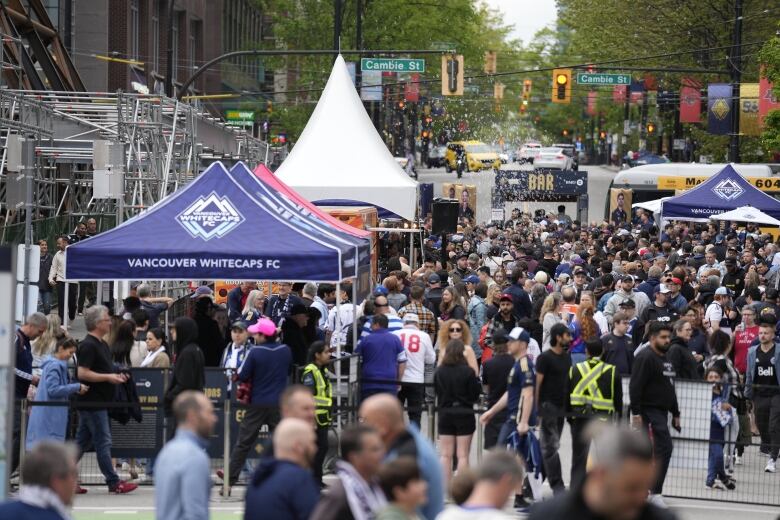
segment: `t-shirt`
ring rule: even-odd
[[[774,364],[774,359],[776,346],[773,346],[768,352],[764,352],[759,345],[756,351],[756,361],[754,379],[755,390],[754,395],[767,397],[777,395],[780,391],[776,374],[777,367]]]
[[[720,325],[720,330],[727,333],[730,337],[733,334],[727,318],[724,314],[724,309],[719,303],[713,302],[706,309],[704,321],[705,327],[709,328],[710,324],[717,323]]]
[[[165,303],[150,303],[146,301],[142,300],[141,303],[141,308],[146,311],[149,319],[149,323],[148,328],[151,329],[159,327],[159,315],[165,311],[169,306]]]
[[[567,351],[557,355],[553,350],[547,350],[540,355],[536,362],[536,372],[544,375],[539,394],[539,403],[550,403],[560,408],[565,407],[568,399],[568,384],[569,370],[572,364],[570,355]]]
[[[501,397],[507,391],[508,377],[515,363],[515,361],[511,355],[505,353],[503,354],[495,355],[489,360],[483,364],[482,375],[482,380],[484,384],[488,386],[488,392],[487,399],[488,407],[492,407]]]
[[[430,336],[426,333],[414,328],[404,328],[400,330],[392,333],[400,339],[406,353],[406,358],[407,362],[402,379],[403,382],[416,383],[424,383],[425,364],[431,365],[435,363],[435,353]]]
[[[77,353],[77,358],[78,366],[89,369],[95,373],[106,374],[115,372],[109,346],[103,341],[90,334],[80,342]],[[86,381],[80,381],[89,386],[89,390],[83,395],[79,397],[79,401],[90,402],[109,402],[113,400],[114,396],[114,385],[110,383],[104,382],[98,383]]]
[[[340,345],[343,346],[347,344],[347,336],[352,333],[352,327],[355,317],[355,306],[350,303],[343,303],[338,307],[334,306],[329,312],[326,326],[326,330],[332,333],[330,342],[330,346],[334,348]]]
[[[747,369],[747,354],[750,347],[753,342],[758,336],[759,326],[754,326],[752,327],[746,327],[742,329],[738,329],[735,333],[734,338],[734,366],[738,372],[744,374]]]
[[[387,329],[378,329],[360,341],[355,353],[362,355],[362,364],[363,390],[387,390],[392,391],[395,387],[393,383],[374,382],[370,380],[387,381],[397,380],[398,363],[406,362],[406,354],[399,338],[395,336]]]
[[[533,388],[535,383],[535,378],[533,368],[533,364],[526,355],[519,360],[515,362],[509,374],[507,386],[507,407],[508,415],[511,420],[516,421],[522,416],[522,410],[520,407],[520,397],[523,389],[529,387]],[[535,425],[535,417],[532,410],[529,420],[529,425]]]

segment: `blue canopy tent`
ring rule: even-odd
[[[175,280],[188,279],[287,280],[337,282],[357,274],[359,247],[318,227],[303,225],[304,217],[288,208],[281,211],[269,201],[258,200],[230,175],[222,163],[217,162],[186,186],[144,212],[115,228],[68,247],[66,253],[66,278],[71,281],[96,280]]]
[[[750,206],[770,215],[775,218],[780,219],[780,201],[765,193],[751,184],[729,164],[725,168],[698,186],[679,195],[663,201],[661,205],[661,218],[669,220],[706,221],[712,216],[743,206]]]

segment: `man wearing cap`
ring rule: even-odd
[[[644,309],[642,313],[638,318],[632,332],[634,342],[637,346],[642,343],[645,335],[646,324],[652,321],[656,321],[665,322],[671,324],[679,319],[679,315],[674,309],[669,306],[668,301],[670,290],[665,284],[660,284],[655,294],[653,303]]]
[[[669,308],[670,307],[679,313],[688,305],[686,298],[681,294],[682,282],[678,277],[667,278],[666,285],[670,291],[668,297]]]
[[[298,296],[291,294],[292,288],[292,283],[287,281],[278,282],[278,294],[271,296],[268,301],[265,313],[273,321],[276,326],[280,325],[283,319],[290,315],[290,311],[295,304],[303,304],[303,302]]]
[[[303,331],[309,320],[308,308],[303,303],[296,303],[291,307],[289,316],[283,320],[281,327],[281,336],[282,340],[289,348],[292,354],[294,364],[297,366],[305,366],[309,345]]]
[[[231,341],[227,346],[223,352],[220,366],[226,369],[226,373],[228,380],[228,392],[231,392],[233,376],[236,371],[240,369],[247,354],[252,345],[249,340],[249,336],[246,323],[240,319],[231,324]]]
[[[393,332],[400,340],[406,354],[406,367],[403,371],[401,389],[398,393],[398,397],[402,404],[406,406],[410,422],[420,429],[424,392],[424,386],[425,366],[435,364],[435,357],[431,336],[419,329],[419,318],[417,314],[408,311],[403,317],[404,327],[400,330]]]
[[[377,393],[390,393],[397,394],[398,389],[396,384],[388,381],[402,381],[406,363],[406,352],[399,338],[388,330],[388,316],[380,313],[374,315],[371,321],[371,332],[360,340],[355,353],[362,356],[362,370],[361,401]]]
[[[624,275],[621,279],[621,286],[620,290],[616,290],[614,295],[610,299],[605,307],[604,314],[610,324],[614,315],[618,310],[621,303],[631,299],[635,305],[636,311],[636,315],[641,315],[645,308],[651,304],[646,294],[634,291],[634,277],[631,275]]]
[[[469,256],[467,252],[461,252],[457,257],[456,266],[449,274],[453,284],[456,284],[462,282],[464,278],[470,275],[477,275],[470,267],[468,262]]]
[[[469,295],[473,295],[476,286],[480,281],[479,276],[475,275],[467,275],[463,280],[463,284],[464,282]]]
[[[260,428],[266,424],[272,432],[280,420],[278,405],[282,393],[287,385],[288,377],[292,363],[292,354],[287,345],[278,342],[276,325],[269,318],[261,318],[246,330],[254,337],[255,346],[248,351],[237,376],[240,382],[252,382],[250,404],[240,424],[237,443],[231,455],[230,465],[229,486],[235,484],[245,463],[248,452],[255,445]]]
[[[515,358],[507,352],[508,333],[502,328],[498,328],[493,335],[491,344],[493,349],[492,357],[483,363],[482,374],[482,382],[487,388],[487,409],[492,408],[506,391],[509,375],[515,363]],[[496,446],[500,430],[507,418],[507,410],[502,410],[494,415],[486,425],[484,431],[484,449],[489,449]]]
[[[429,283],[425,293],[425,305],[432,311],[436,318],[438,318],[440,314],[440,306],[442,298],[442,294],[443,290],[441,284],[441,277],[436,273],[431,273],[428,277],[427,283]]]
[[[729,319],[729,315],[732,306],[731,301],[732,294],[731,290],[726,287],[718,287],[715,293],[712,303],[708,306],[706,310],[703,324],[710,334],[717,330],[721,330],[725,332],[731,337],[732,331]]]
[[[730,289],[735,295],[741,295],[744,289],[744,285],[745,271],[739,268],[736,258],[730,257],[723,261],[726,271],[721,281],[721,285]]]
[[[492,319],[488,321],[488,325],[486,332],[485,344],[492,349],[492,340],[495,334],[499,330],[510,331],[517,327],[518,320],[514,314],[513,309],[514,308],[512,294],[505,293],[500,295],[499,300],[499,311]]]

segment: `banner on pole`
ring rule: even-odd
[[[613,88],[612,98],[614,103],[621,104],[625,102],[627,95],[628,85],[615,85]]]
[[[731,133],[733,112],[732,87],[730,84],[708,84],[708,132],[717,135],[727,135]]]
[[[766,77],[761,77],[759,84],[759,95],[758,104],[759,124],[763,127],[763,121],[770,110],[780,110],[780,100],[778,95],[773,90],[773,85]]]
[[[596,91],[588,92],[587,107],[586,111],[587,115],[591,116],[591,117],[596,115],[596,108],[598,95]]]
[[[740,86],[740,101],[739,105],[740,129],[740,134],[751,136],[756,136],[760,134],[758,105],[759,93],[759,83],[742,83]]]
[[[682,82],[680,94],[680,123],[699,123],[701,120],[701,84],[690,78],[684,78]]]

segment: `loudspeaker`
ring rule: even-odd
[[[458,213],[458,204],[457,200],[451,199],[434,199],[432,206],[432,234],[437,235],[443,232],[448,233],[453,233],[457,231]]]

